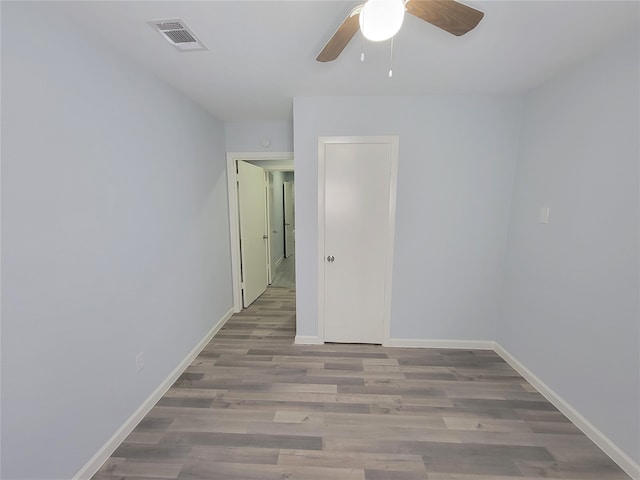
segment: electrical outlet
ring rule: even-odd
[[[136,371],[139,372],[144,368],[144,352],[140,352],[135,358],[136,366]]]

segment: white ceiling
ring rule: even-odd
[[[419,95],[433,93],[494,93],[526,91],[568,66],[577,62],[633,29],[638,29],[640,4],[636,1],[522,1],[469,1],[468,4],[485,12],[485,16],[477,28],[463,37],[456,37],[408,14],[395,40],[393,59],[393,78],[388,78],[390,44],[365,42],[366,62],[360,63],[361,37],[357,35],[337,60],[331,63],[318,63],[314,59],[333,32],[358,1],[308,0],[271,1],[216,0],[211,1],[162,1],[60,2],[56,5],[93,35],[97,35],[154,72],[222,120],[229,121],[287,120],[291,117],[292,97],[299,96],[351,95]],[[208,51],[180,53],[146,23],[151,20],[181,18],[208,47]]]

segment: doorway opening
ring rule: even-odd
[[[269,222],[271,239],[270,244],[270,286],[295,289],[295,180],[293,171],[285,171],[275,170],[267,172],[269,195]]]
[[[250,304],[269,286],[295,289],[295,183],[292,153],[227,153],[227,162],[233,291],[234,311],[239,312]]]

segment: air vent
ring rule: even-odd
[[[151,26],[159,32],[168,42],[181,51],[185,51],[208,50],[204,45],[186,25],[181,19],[170,19],[168,20],[159,20],[148,22]]]
[[[170,30],[162,32],[174,43],[192,43],[198,41],[186,30]]]

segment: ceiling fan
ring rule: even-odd
[[[459,36],[463,35],[475,28],[483,17],[484,13],[454,0],[369,0],[364,3],[355,7],[349,14],[316,58],[320,62],[328,62],[336,59],[356,33],[360,30],[366,28],[362,21],[377,14],[371,10],[377,5],[390,4],[394,1],[404,3],[398,16],[396,16],[397,29],[401,27],[403,16],[405,11],[454,35]],[[391,16],[381,13],[383,21]],[[368,9],[372,13],[367,13]],[[367,33],[363,31],[366,37]],[[377,38],[381,40],[386,38]]]

